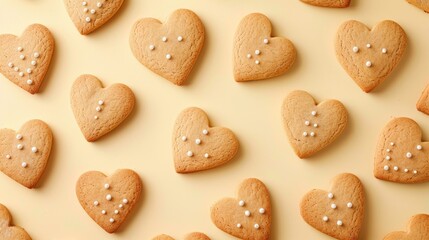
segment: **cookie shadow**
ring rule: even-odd
[[[37,189],[38,189],[47,184],[48,183],[45,183],[49,177],[48,176],[55,172],[54,167],[55,169],[55,164],[58,162],[54,161],[59,158],[59,155],[56,146],[58,145],[56,140],[55,135],[53,130],[51,130],[53,135],[52,142],[51,150],[47,164],[43,174],[34,188]]]

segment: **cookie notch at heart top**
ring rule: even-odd
[[[406,232],[402,231],[393,232],[387,235],[383,240],[420,240],[429,239],[429,215],[425,214],[420,214],[413,216],[409,221]]]
[[[149,18],[142,19],[138,21],[133,25],[130,36],[130,46],[133,53],[137,60],[149,69],[164,78],[179,86],[184,84],[192,70],[204,45],[205,33],[204,26],[198,16],[192,11],[185,9],[180,9],[173,12],[164,24],[157,19]]]
[[[131,89],[126,85],[118,83],[106,88],[103,88],[101,81],[93,75],[82,75],[77,78],[72,87],[71,94],[71,106],[77,122],[81,130],[87,141],[92,142],[98,139],[111,131],[121,124],[129,115],[133,109],[135,104],[135,97]]]
[[[0,239],[5,240],[31,240],[31,238],[26,231],[22,228],[18,226],[14,226],[11,224],[12,220],[12,216],[8,210],[4,205],[0,204]]]
[[[36,187],[46,168],[52,147],[53,139],[52,132],[47,124],[40,120],[30,120],[23,125],[18,132],[10,129],[0,129],[0,170],[5,174],[17,182],[28,188],[32,188]]]
[[[429,142],[422,142],[422,135],[420,127],[414,120],[407,118],[396,118],[387,123],[381,133],[377,145],[374,160],[374,176],[379,179],[389,181],[401,183],[416,183],[429,181]]]
[[[343,173],[335,177],[332,182],[331,188],[329,192],[323,190],[315,189],[307,193],[302,199],[300,205],[300,213],[305,222],[319,231],[339,240],[355,240],[359,239],[359,235],[364,218],[365,210],[365,195],[363,186],[359,179],[355,175],[348,173]]]
[[[238,82],[267,79],[281,75],[290,69],[296,58],[296,51],[294,46],[290,40],[282,37],[271,37],[272,29],[271,22],[265,15],[258,13],[252,13],[242,19],[236,31],[234,38],[234,45],[233,49],[234,53],[234,79]]]
[[[240,185],[238,191],[237,199],[231,198],[224,198],[213,205],[211,209],[211,217],[212,221],[218,228],[227,233],[238,238],[246,240],[266,240],[270,239],[272,214],[269,191],[261,181],[255,178],[250,178],[243,181]]]
[[[71,19],[78,30],[82,35],[87,35],[94,31],[103,25],[111,19],[116,13],[122,5],[124,0],[64,0],[65,7]]]
[[[175,167],[177,173],[190,173],[210,169],[225,164],[234,158],[238,151],[239,143],[232,131],[223,127],[210,127],[208,118],[205,112],[201,109],[193,107],[182,111],[176,120],[174,127],[172,140],[173,144],[173,155]]]
[[[338,29],[335,42],[335,49],[337,58],[344,69],[362,90],[366,92],[370,92],[385,80],[391,73],[399,63],[405,52],[407,45],[407,39],[406,34],[399,24],[389,20],[383,21],[377,24],[372,30],[362,23],[354,20],[350,20],[342,24]]]
[[[54,38],[49,30],[45,26],[38,24],[34,24],[29,26],[28,26],[20,37],[9,34],[0,35],[0,73],[1,73],[12,82],[29,93],[34,94],[38,92],[49,68],[50,63],[52,58],[55,46]]]
[[[345,8],[349,6],[351,1],[352,0],[300,0],[301,2],[312,5],[321,7],[340,8]]]
[[[108,233],[113,233],[120,227],[137,203],[141,196],[143,186],[140,178],[136,172],[128,169],[120,169],[109,177],[98,171],[92,171],[84,173],[79,179],[76,184],[76,195],[82,207],[93,220]]]
[[[326,100],[317,104],[311,95],[304,91],[297,90],[290,93],[285,99],[282,106],[282,114],[284,127],[290,143],[297,156],[301,158],[306,158],[311,156],[326,147],[341,135],[347,125],[348,119],[347,111],[342,103],[336,100]]]

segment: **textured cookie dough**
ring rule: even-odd
[[[190,173],[210,169],[225,164],[234,158],[238,151],[239,143],[232,131],[223,127],[210,127],[208,118],[205,112],[201,109],[193,107],[182,111],[176,120],[173,131],[172,141],[173,145],[173,155],[176,172],[181,173]]]
[[[0,239],[3,240],[31,240],[31,238],[26,231],[22,228],[18,226],[12,226],[11,221],[12,223],[12,217],[9,212],[7,208],[4,205],[0,204]]]
[[[194,233],[191,233],[186,236],[185,236],[184,240],[210,240],[210,238],[204,234],[202,233],[196,232],[192,232]],[[154,240],[176,240],[170,236],[163,234],[151,239]]]
[[[165,23],[163,23],[156,19],[150,18],[145,18],[138,21],[133,25],[129,39],[132,52],[137,59],[139,61],[149,69],[164,78],[177,85],[183,85],[188,78],[204,45],[205,31],[203,24],[197,15],[192,11],[185,9],[180,9],[173,12]]]
[[[407,0],[407,2],[419,8],[428,13],[429,11],[429,0]]]
[[[406,232],[402,231],[393,232],[387,235],[384,239],[385,240],[425,240],[429,239],[429,215],[425,214],[420,214],[413,216],[409,221],[408,226]]]
[[[294,46],[290,40],[282,37],[271,37],[272,29],[270,20],[264,15],[259,13],[252,13],[242,19],[235,33],[233,50],[234,52],[234,79],[238,82],[267,79],[281,75],[291,68],[296,58],[296,51]]]
[[[96,140],[113,130],[127,118],[133,109],[135,104],[135,97],[132,91],[128,86],[119,83],[111,85],[110,87],[104,88],[100,80],[96,77],[92,75],[82,75],[77,78],[72,87],[71,94],[71,106],[76,120],[83,134],[87,141],[92,142]]]
[[[20,130],[16,132],[10,129],[0,129],[0,170],[5,174],[19,183],[28,188],[34,188],[43,174],[47,165],[52,146],[53,138],[51,130],[47,124],[40,120],[30,120],[23,125]]]
[[[76,187],[76,195],[82,207],[93,220],[108,233],[112,233],[116,231],[126,219],[140,198],[142,191],[142,183],[138,174],[131,170],[127,169],[120,169],[109,177],[100,172],[94,171],[87,172],[82,175],[77,182]]]
[[[269,192],[265,185],[259,180],[254,178],[250,178],[243,181],[240,185],[238,191],[238,195],[236,199],[232,198],[224,198],[213,205],[211,209],[211,218],[213,223],[221,230],[231,235],[244,240],[266,240],[270,239],[270,232],[272,217],[270,198]]]
[[[343,173],[335,177],[332,182],[331,189],[328,191],[314,189],[307,193],[302,199],[300,205],[300,211],[303,218],[307,223],[319,231],[337,239],[342,240],[358,240],[362,224],[364,219],[365,207],[365,195],[363,186],[360,181],[355,175],[348,173]]]
[[[335,41],[335,49],[337,58],[344,69],[363,91],[370,92],[385,80],[391,73],[399,63],[403,56],[407,47],[407,38],[406,34],[399,24],[389,20],[378,23],[372,30],[362,23],[354,20],[350,20],[342,24],[338,30]]]
[[[290,93],[285,99],[282,106],[282,116],[285,130],[289,139],[289,141],[296,154],[301,158],[309,157],[327,146],[335,140],[342,133],[346,126],[348,121],[348,116],[347,111],[342,103],[336,100],[326,100],[317,104],[311,95],[304,91],[297,90]]]
[[[426,114],[429,115],[429,83],[425,88],[420,97],[416,105],[417,110]]]
[[[351,1],[352,0],[299,0],[302,2],[312,5],[321,7],[340,8],[345,8],[349,6]]]
[[[78,30],[83,36],[89,34],[103,25],[111,19],[116,13],[120,8],[124,0],[63,0],[67,11],[74,24]]]
[[[389,181],[401,183],[416,183],[429,181],[429,142],[422,142],[422,133],[418,124],[412,119],[401,117],[403,118],[395,118],[389,122],[387,124],[382,131],[377,144],[374,160],[374,176],[379,179]]]
[[[22,35],[19,37],[9,34],[0,35],[0,72],[11,81],[29,93],[34,94],[38,92],[48,70],[51,61],[55,46],[54,38],[49,30],[45,26],[38,24],[34,24],[27,27]]]

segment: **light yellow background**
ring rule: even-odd
[[[330,180],[339,173],[351,172],[360,177],[366,189],[367,211],[360,239],[381,239],[391,231],[404,229],[410,216],[419,213],[429,213],[429,184],[403,185],[377,180],[372,175],[373,157],[380,130],[392,117],[405,116],[415,119],[423,129],[425,139],[429,139],[429,117],[417,111],[414,106],[429,78],[428,61],[429,15],[401,0],[355,0],[348,9],[332,9],[313,7],[294,0],[127,0],[116,16],[102,28],[88,36],[81,36],[70,20],[61,0],[0,0],[0,33],[20,34],[31,23],[41,23],[48,27],[55,37],[56,47],[52,63],[40,93],[33,96],[17,87],[0,75],[0,127],[18,129],[25,121],[36,118],[41,119],[50,125],[54,134],[54,143],[49,165],[37,189],[29,190],[0,173],[0,202],[7,206],[12,213],[15,223],[24,227],[35,240],[149,239],[163,232],[181,240],[187,232],[202,231],[214,239],[235,239],[213,226],[210,219],[210,206],[221,197],[234,197],[239,183],[247,177],[259,177],[271,191],[273,211],[272,239],[290,240],[305,239],[331,239],[305,223],[299,213],[299,201],[306,192],[313,188],[328,189]],[[177,87],[148,70],[133,57],[128,43],[129,33],[133,23],[142,17],[154,17],[164,21],[176,8],[189,8],[199,15],[206,28],[206,43],[187,86]],[[409,46],[403,60],[387,81],[370,94],[363,93],[340,66],[335,57],[333,41],[338,26],[348,19],[356,19],[371,26],[384,19],[396,20],[405,30],[409,39]],[[294,44],[299,55],[291,71],[275,79],[246,83],[236,83],[232,76],[232,41],[236,26],[243,17],[252,12],[262,12],[272,20],[275,35],[288,37]],[[300,160],[294,155],[283,129],[280,108],[285,95],[296,88],[311,92],[318,102],[330,98],[340,99],[349,111],[349,124],[342,136],[329,147],[310,159]],[[176,174],[173,167],[171,137],[174,122],[180,111],[189,106],[201,107],[207,112],[213,125],[228,127],[236,133],[241,145],[238,156],[230,164],[207,171],[185,175]],[[116,234],[109,235],[90,219],[81,207],[75,195],[75,182],[83,172],[97,170],[109,174],[120,168],[131,168],[140,174],[145,186],[142,200],[128,220]],[[107,85],[120,81],[131,87],[136,96],[137,104],[131,116],[115,131],[94,143],[85,141],[74,119],[69,102],[70,89],[74,80],[83,73],[95,74]]]

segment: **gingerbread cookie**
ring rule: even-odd
[[[142,183],[138,174],[131,170],[127,169],[120,169],[109,177],[98,171],[92,171],[84,173],[77,182],[76,187],[76,195],[82,207],[93,220],[108,233],[112,233],[116,231],[126,219],[140,198],[142,191]]]
[[[321,7],[338,8],[345,8],[349,6],[351,1],[352,0],[299,0],[302,2],[312,5]]]
[[[131,49],[135,57],[144,65],[152,71],[166,79],[177,85],[183,85],[188,78],[204,45],[205,31],[203,24],[197,15],[192,11],[185,9],[180,9],[173,12],[165,23],[163,23],[156,19],[150,18],[141,19],[134,24],[130,36],[130,43]]]
[[[189,234],[183,239],[186,240],[210,240],[210,238],[204,234],[202,233],[196,232],[194,232]],[[176,240],[170,236],[163,234],[151,239],[154,240]]]
[[[365,207],[365,195],[363,186],[360,181],[355,175],[348,173],[344,173],[336,176],[333,180],[331,188],[328,192],[323,190],[313,189],[302,198],[300,205],[300,211],[303,218],[307,223],[319,231],[337,239],[342,240],[358,240],[360,231],[364,219]]]
[[[335,45],[336,55],[338,60],[344,69],[363,91],[370,92],[386,79],[399,63],[407,47],[407,38],[406,34],[399,24],[389,20],[378,23],[372,30],[362,23],[354,20],[350,20],[342,24],[339,28],[336,36]]]
[[[48,162],[53,140],[52,132],[47,124],[40,120],[30,120],[23,125],[20,130],[16,132],[10,129],[0,129],[0,170],[8,176],[24,186],[28,188],[34,188],[43,174]]]
[[[111,19],[116,13],[120,8],[124,0],[64,0],[65,5],[68,13],[74,24],[78,30],[83,36],[89,34],[103,25]]]
[[[4,205],[0,204],[0,239],[3,240],[31,240],[31,238],[26,231],[22,228],[18,226],[12,226],[11,221],[12,223],[12,217],[9,212],[7,208]]]
[[[416,105],[417,110],[426,114],[429,115],[429,86],[428,84],[422,93]]]
[[[96,140],[113,130],[127,118],[133,109],[135,104],[135,98],[133,92],[128,86],[119,83],[111,85],[110,87],[104,88],[100,80],[92,75],[82,75],[77,78],[72,87],[71,94],[71,106],[77,122],[81,130],[87,141],[92,142]]]
[[[278,76],[286,72],[293,64],[296,58],[296,51],[291,41],[282,37],[271,37],[272,29],[270,20],[264,15],[259,13],[253,13],[246,16],[240,23],[235,34],[234,41],[234,79],[238,82],[267,79]]]
[[[389,233],[384,239],[385,240],[425,240],[429,239],[429,215],[425,214],[419,214],[414,216],[409,220],[409,221],[407,229],[407,232],[401,231]]]
[[[348,121],[348,116],[347,111],[342,103],[336,100],[326,100],[317,104],[311,95],[304,91],[297,90],[290,93],[283,102],[282,110],[282,114],[284,126],[291,145],[297,155],[301,158],[309,157],[327,146],[331,143],[342,133],[346,126]]]
[[[181,112],[175,123],[173,133],[173,155],[176,172],[181,173],[190,173],[210,169],[226,163],[230,161],[235,156],[238,151],[239,143],[232,131],[223,127],[210,127],[208,118],[205,112],[198,108],[188,108]]]
[[[428,13],[429,11],[429,0],[407,0],[407,2],[419,8]]]
[[[265,240],[270,239],[271,215],[271,210],[270,195],[268,190],[260,180],[254,178],[250,178],[243,181],[239,187],[237,199],[231,198],[226,198],[219,201],[212,206],[211,211],[211,218],[213,223],[221,230],[238,238],[245,240]]]
[[[41,85],[48,70],[51,61],[55,46],[54,39],[50,31],[45,26],[38,24],[34,24],[27,27],[22,35],[19,37],[9,34],[0,35],[0,71],[4,76],[17,85],[28,92],[34,94],[38,92]]]
[[[395,118],[388,123],[383,129],[378,142],[374,159],[374,176],[379,179],[389,181],[401,183],[416,183],[429,181],[429,142],[422,142],[422,134],[419,125],[411,119],[401,117],[403,118]]]

